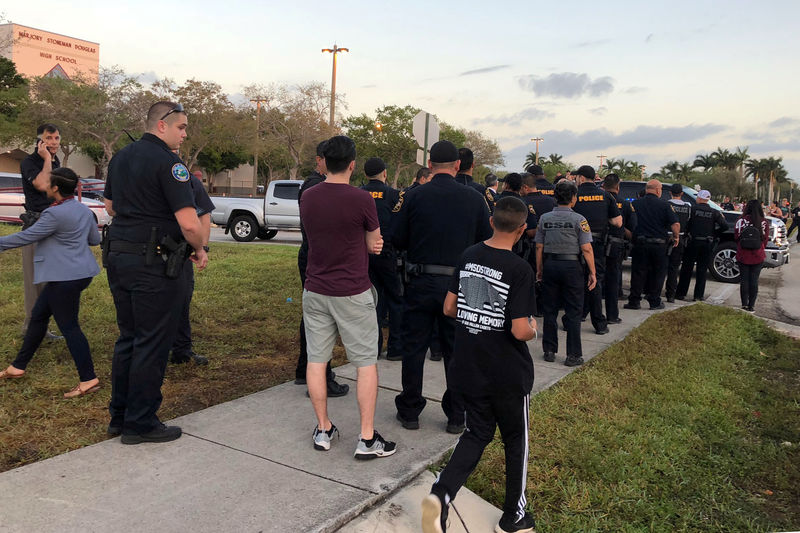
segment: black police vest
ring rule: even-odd
[[[714,236],[714,231],[718,212],[706,204],[698,204],[692,208],[691,220],[689,222],[689,232],[693,238],[709,238]]]
[[[587,220],[593,234],[606,234],[608,227],[608,203],[604,191],[591,184],[582,184],[578,189],[577,202],[573,209],[577,213],[583,215]]]

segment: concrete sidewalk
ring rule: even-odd
[[[355,390],[355,369],[348,365],[337,368],[337,374],[352,386],[349,396],[329,400],[330,415],[342,433],[329,452],[314,451],[310,437],[316,422],[304,388],[288,383],[171,421],[183,427],[185,436],[173,443],[124,446],[117,438],[0,474],[0,532],[128,531],[175,532],[337,531],[416,531],[419,523],[419,502],[433,479],[425,470],[454,446],[457,438],[443,431],[447,422],[439,404],[444,388],[443,364],[426,361],[424,394],[429,401],[420,418],[421,429],[414,431],[403,430],[395,419],[394,397],[400,388],[400,363],[381,360],[376,429],[399,445],[396,455],[363,463],[353,459],[359,429]],[[588,322],[583,324],[583,349],[587,361],[624,336],[655,312],[622,310],[623,324],[611,326],[611,334],[597,337]],[[559,332],[561,351],[555,363],[543,362],[540,340],[530,341],[536,372],[534,393],[549,387],[574,370],[563,366],[564,332]],[[472,532],[485,530],[485,524],[495,524],[500,512],[485,503],[460,494],[462,517],[452,516],[453,532],[462,518]],[[668,303],[667,310],[680,306]]]

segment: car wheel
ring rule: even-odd
[[[230,225],[231,234],[236,241],[243,242],[251,242],[256,238],[258,231],[258,226],[256,221],[251,215],[239,215],[233,219]]]
[[[736,260],[736,244],[733,242],[723,242],[716,248],[709,268],[713,278],[718,281],[729,283],[739,283],[740,277],[740,271],[739,266]]]
[[[258,238],[262,240],[270,240],[274,238],[277,234],[277,230],[270,230],[260,229],[258,233]]]

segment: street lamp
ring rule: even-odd
[[[531,141],[536,143],[535,156],[535,164],[538,165],[539,161],[539,142],[543,141],[543,138],[536,137],[531,139]]]
[[[599,170],[601,170],[603,166],[604,160],[605,158],[606,160],[607,156],[603,154],[599,154],[601,155],[595,156],[600,159],[600,163],[598,169]]]
[[[333,48],[328,48],[322,49],[322,53],[327,52],[332,53],[333,60],[332,65],[331,99],[330,110],[330,126],[334,127],[335,103],[336,73],[337,54],[341,52],[349,52],[349,48],[338,47],[335,43]]]

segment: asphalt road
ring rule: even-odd
[[[232,238],[230,233],[226,235],[223,227],[211,227],[210,242],[219,242],[232,243],[244,245],[273,244],[294,245],[299,246],[302,240],[300,231],[279,231],[273,239],[267,240],[256,239],[248,243],[241,243]]]

